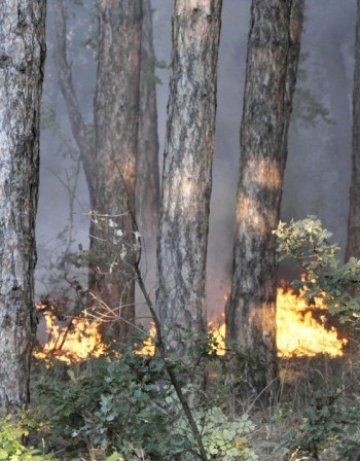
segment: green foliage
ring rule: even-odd
[[[2,415],[0,425],[0,460],[17,461],[50,461],[54,459],[51,455],[47,455],[32,447],[25,446],[24,441],[29,435],[30,431],[35,429],[36,426],[33,420],[28,419],[26,415],[23,414],[19,416]]]
[[[353,437],[359,430],[360,405],[358,400],[352,401],[351,411],[349,405],[341,399],[342,393],[336,393],[324,390],[315,393],[309,406],[304,412],[301,424],[296,429],[288,434],[290,451],[289,460],[302,459],[301,456],[309,456],[305,459],[324,459],[319,455],[326,447],[331,446],[335,449],[339,460],[344,461],[354,461],[359,459],[360,453],[360,443]]]
[[[131,447],[144,443],[151,452],[156,449],[153,442],[166,429],[164,417],[161,407],[157,407],[158,399],[162,400],[166,398],[168,392],[166,388],[154,383],[163,376],[163,367],[159,362],[147,357],[124,355],[121,360],[112,360],[108,358],[90,361],[87,365],[87,369],[78,374],[73,366],[68,369],[68,379],[62,381],[55,385],[50,378],[39,386],[40,394],[40,401],[46,401],[50,399],[52,403],[51,407],[44,408],[46,414],[51,421],[53,433],[66,439],[71,438],[74,446],[89,445],[109,451],[117,450],[121,453],[130,451]],[[157,433],[150,433],[154,426],[149,426],[149,417],[154,418],[157,425]]]
[[[288,223],[280,222],[274,233],[278,239],[278,251],[281,259],[291,256],[305,273],[305,277],[292,283],[295,289],[304,289],[303,293],[308,299],[310,304],[315,304],[315,297],[322,297],[332,314],[338,314],[341,321],[358,321],[360,314],[360,261],[351,257],[346,264],[342,263],[338,256],[340,246],[330,243],[332,234],[322,227],[321,220],[311,216],[303,220]]]
[[[249,446],[246,435],[255,429],[255,425],[249,420],[248,415],[245,414],[240,417],[230,421],[220,408],[215,407],[202,412],[196,412],[195,418],[201,431],[205,448],[211,460],[232,461],[256,461],[257,458]]]
[[[89,361],[84,370],[79,371],[74,367],[68,367],[65,379],[59,380],[49,376],[38,386],[39,390],[38,400],[42,407],[42,413],[48,419],[50,428],[48,438],[70,440],[73,450],[99,449],[106,453],[109,461],[120,460],[147,459],[157,461],[192,461],[197,458],[198,447],[164,368],[163,361],[157,357],[145,357],[128,352],[119,357],[110,357]],[[230,421],[219,407],[204,408],[194,412],[194,417],[202,435],[205,448],[209,455],[209,460],[218,461],[253,461],[257,459],[251,449],[246,436],[254,427],[246,415]],[[193,394],[193,390],[189,385],[184,391],[188,397]],[[142,458],[136,453],[142,453]]]
[[[320,297],[329,308],[331,314],[338,316],[341,321],[348,321],[355,322],[355,326],[359,326],[360,308],[360,261],[352,257],[344,265],[338,255],[340,249],[338,245],[331,243],[332,234],[323,227],[321,221],[315,217],[311,216],[303,220],[286,223],[280,222],[278,227],[274,233],[278,239],[278,251],[281,259],[289,257],[296,261],[301,269],[305,273],[302,278],[293,282],[293,287],[298,290],[302,290],[303,295],[308,298],[309,304],[316,304],[316,298]],[[360,443],[358,439],[360,415],[360,402],[356,395],[352,396],[351,402],[347,401],[342,392],[330,392],[326,390],[322,390],[314,395],[311,403],[304,413],[302,423],[290,434],[291,448],[288,459],[292,461],[303,459],[316,460],[323,459],[322,454],[327,446],[336,451],[336,459],[344,461],[354,461],[360,459]]]

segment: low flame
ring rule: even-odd
[[[313,317],[313,309],[308,306],[305,297],[297,294],[292,290],[286,290],[278,287],[277,294],[277,345],[279,357],[290,357],[315,356],[319,354],[326,354],[332,357],[343,356],[343,348],[347,343],[347,339],[340,339],[334,326],[328,329]],[[44,312],[48,337],[47,341],[40,352],[36,352],[35,356],[40,359],[45,359],[52,356],[67,363],[73,363],[92,357],[98,357],[107,353],[107,347],[102,342],[100,330],[101,322],[80,318],[73,319],[70,325],[66,328],[60,326],[54,314],[48,312]],[[224,355],[226,351],[225,342],[225,323],[218,324],[210,321],[209,328],[211,336],[211,344],[212,352],[220,356]],[[141,355],[154,355],[156,330],[153,324],[149,332],[149,336],[134,353]],[[327,310],[321,300],[316,300],[316,310]]]
[[[47,340],[43,346],[41,351],[34,352],[34,356],[39,359],[46,359],[52,357],[69,364],[78,362],[86,359],[90,357],[99,357],[107,353],[107,347],[102,342],[100,330],[100,322],[91,320],[86,318],[73,318],[66,326],[62,326],[58,321],[55,315],[48,311],[43,312],[46,325],[47,336]],[[41,309],[41,305],[37,307]]]
[[[137,355],[144,355],[153,356],[155,353],[155,346],[156,328],[154,324],[152,323],[150,327],[149,333],[149,337],[143,341],[142,346],[140,349],[135,349],[134,353]]]

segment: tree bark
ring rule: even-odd
[[[360,0],[357,0],[357,20],[356,29],[355,52],[354,86],[353,89],[353,120],[352,143],[352,173],[350,193],[350,198],[348,224],[348,232],[346,252],[346,259],[352,257],[360,258]]]
[[[135,317],[134,294],[134,260],[137,256],[137,241],[134,231],[137,141],[138,137],[141,40],[142,16],[142,0],[112,0],[99,3],[99,40],[97,77],[94,107],[95,128],[93,133],[83,120],[72,81],[71,68],[67,60],[66,41],[66,19],[62,0],[55,0],[57,31],[56,61],[58,66],[60,87],[66,103],[73,135],[79,149],[88,184],[91,205],[93,213],[90,229],[89,276],[89,289],[101,305],[107,304],[114,318],[122,318],[114,322],[116,339],[125,340],[131,332]],[[114,337],[111,331],[109,337]]]
[[[253,0],[252,5],[243,114],[240,137],[241,151],[241,161],[239,183],[237,196],[232,288],[226,314],[227,342],[229,347],[250,356],[261,355],[261,361],[265,359],[266,369],[261,379],[252,369],[247,378],[252,389],[259,392],[277,377],[276,345],[276,322],[275,315],[276,301],[277,267],[275,252],[275,239],[272,232],[278,224],[284,172],[287,153],[287,137],[291,111],[292,97],[294,92],[303,18],[304,0]]]
[[[158,258],[159,287],[157,293],[157,303],[167,347],[180,353],[187,353],[196,343],[197,338],[206,331],[206,318],[205,279],[210,196],[215,127],[217,74],[217,63],[221,17],[222,0],[176,0],[173,15],[172,44],[173,44],[166,143],[164,156],[162,200],[161,204]]]
[[[94,185],[94,208],[96,212],[108,215],[122,236],[118,243],[113,240],[113,230],[110,219],[105,226],[92,225],[91,256],[97,265],[93,273],[93,283],[91,289],[98,293],[100,298],[113,309],[118,309],[118,315],[124,320],[117,323],[117,336],[122,339],[128,337],[135,319],[135,275],[134,271],[137,243],[135,236],[135,202],[137,146],[139,113],[139,94],[142,18],[142,0],[111,0],[99,4],[99,48],[95,103],[96,166],[93,179]]]
[[[137,221],[145,240],[145,248],[148,250],[157,232],[158,226],[160,197],[159,186],[159,166],[158,157],[159,149],[157,121],[156,77],[155,70],[156,60],[153,43],[152,9],[150,0],[143,0],[143,10],[141,54],[140,97],[138,142],[137,151],[136,210]]]
[[[0,357],[0,407],[7,409],[27,404],[29,400],[29,382],[31,351],[35,331],[34,310],[34,271],[36,260],[35,235],[35,220],[37,205],[39,162],[39,129],[40,105],[45,49],[45,16],[46,4],[45,0],[3,0],[0,4],[0,154],[1,161],[0,178]]]

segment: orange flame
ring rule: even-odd
[[[279,288],[277,294],[277,312],[276,316],[277,328],[277,340],[278,356],[285,357],[315,356],[319,354],[326,354],[332,357],[343,356],[343,347],[349,342],[345,339],[340,339],[334,326],[327,329],[313,317],[313,313],[307,304],[303,295],[297,296],[293,290],[286,290]],[[316,299],[316,308],[326,312],[327,308],[323,303],[321,299]]]
[[[142,346],[140,349],[135,349],[134,353],[137,355],[144,355],[153,356],[155,353],[155,346],[156,328],[154,324],[152,323],[150,327],[149,333],[149,337],[145,340],[143,341]]]
[[[290,357],[315,356],[319,354],[325,354],[331,357],[343,356],[343,347],[349,342],[345,339],[340,339],[334,326],[329,329],[327,329],[314,318],[312,310],[308,305],[305,298],[302,294],[298,295],[292,290],[286,290],[282,288],[278,288],[277,293],[277,308],[276,312],[277,334],[277,348],[279,357]],[[226,327],[224,322],[218,327],[214,327],[214,323],[210,322],[209,326],[215,347],[217,355],[224,355],[226,350],[225,345],[225,339]],[[316,304],[315,308],[326,311],[327,307],[323,303],[321,299],[316,299]]]
[[[314,318],[312,310],[307,304],[303,295],[298,295],[292,290],[286,290],[278,287],[277,294],[277,312],[276,316],[277,328],[277,345],[279,357],[288,357],[315,356],[319,354],[326,354],[332,357],[343,356],[343,348],[347,343],[347,339],[340,339],[334,326],[328,329]],[[67,363],[74,363],[92,357],[98,357],[107,353],[107,348],[102,342],[100,330],[101,322],[91,320],[84,318],[74,319],[68,329],[60,327],[54,315],[45,311],[44,316],[49,337],[41,351],[34,354],[38,359],[45,359],[52,356]],[[211,352],[221,356],[226,353],[225,340],[226,327],[224,321],[219,325],[212,321],[208,323],[211,339]],[[155,355],[155,345],[156,327],[152,325],[149,332],[149,337],[133,353],[141,355]],[[316,309],[326,310],[326,307],[319,298],[316,302]]]
[[[99,357],[103,355],[107,352],[107,347],[102,343],[102,339],[100,331],[100,322],[95,321],[85,318],[75,318],[66,326],[62,326],[58,321],[55,315],[50,312],[44,312],[44,317],[48,339],[42,347],[42,350],[34,352],[34,356],[39,359],[47,359],[52,357],[69,364],[78,362],[86,359],[90,357]]]

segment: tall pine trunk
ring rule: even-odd
[[[348,224],[348,232],[346,252],[346,258],[352,257],[360,258],[360,0],[357,0],[357,22],[356,29],[355,52],[354,86],[353,89],[353,120],[352,143],[352,173],[350,195],[350,200]]]
[[[209,212],[211,187],[212,162],[214,147],[218,51],[221,17],[222,0],[176,0],[174,6],[172,36],[172,66],[168,107],[167,133],[164,157],[158,259],[159,287],[157,293],[157,303],[167,346],[181,353],[188,352],[194,345],[197,339],[206,329],[206,312],[205,281]]]
[[[96,212],[107,216],[102,224],[100,215],[97,223],[92,226],[91,244],[92,272],[92,285],[90,289],[123,319],[116,323],[116,335],[122,340],[128,336],[135,321],[135,287],[134,264],[137,256],[134,219],[135,214],[136,165],[138,137],[140,66],[142,19],[142,0],[111,0],[99,4],[99,34],[98,67],[94,108],[95,112],[95,133],[96,155],[92,181],[94,185],[93,207]],[[120,239],[113,239],[117,234]]]
[[[156,76],[155,72],[156,66],[156,60],[153,42],[152,9],[150,0],[143,0],[143,14],[141,48],[140,102],[139,115],[139,127],[137,153],[136,210],[137,221],[145,240],[145,249],[148,250],[157,234],[159,214],[160,197],[159,184],[159,163],[158,159],[159,149],[157,119]]]
[[[0,156],[1,160],[0,177],[0,347],[0,407],[7,408],[25,405],[29,399],[29,382],[31,351],[35,331],[34,312],[34,271],[36,260],[35,235],[35,221],[37,205],[39,164],[39,127],[40,105],[45,49],[45,16],[46,4],[45,0],[1,0],[0,5]]]
[[[115,324],[115,337],[124,341],[131,331],[135,320],[134,277],[134,260],[137,256],[137,242],[135,236],[135,212],[136,164],[139,123],[139,97],[142,21],[142,0],[112,0],[99,3],[98,65],[94,109],[94,133],[90,130],[82,117],[72,79],[71,67],[67,60],[66,26],[65,12],[62,0],[55,0],[57,36],[55,54],[59,75],[59,83],[66,103],[73,136],[79,149],[88,185],[91,207],[94,212],[90,228],[89,288],[98,306],[104,307],[110,317],[122,317]],[[114,332],[109,332],[109,337],[114,337]]]
[[[228,346],[255,359],[260,355],[266,367],[261,377],[255,369],[250,370],[247,377],[252,390],[258,392],[273,381],[277,375],[276,344],[276,320],[275,316],[277,279],[277,266],[275,252],[275,239],[272,233],[278,223],[283,181],[287,152],[287,139],[300,45],[304,0],[252,0],[251,23],[248,45],[247,65],[243,115],[240,135],[241,161],[236,210],[236,224],[234,250],[232,287],[226,314],[227,340]]]

